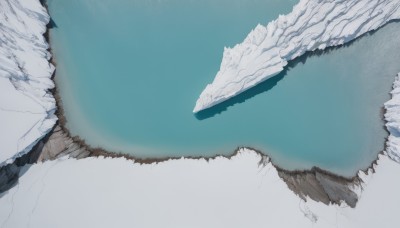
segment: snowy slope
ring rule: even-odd
[[[22,227],[167,227],[304,227],[394,227],[398,221],[400,181],[400,166],[385,156],[381,156],[375,174],[362,175],[368,183],[355,210],[346,206],[327,205],[309,200],[305,202],[296,196],[279,177],[276,170],[270,163],[265,166],[258,166],[261,157],[256,153],[243,149],[239,154],[230,160],[222,157],[209,161],[202,160],[182,159],[148,165],[140,165],[124,159],[89,158],[81,160],[65,159],[34,165],[21,177],[18,184],[0,199],[0,226],[17,228]]]
[[[42,137],[52,128],[55,123],[57,118],[54,114],[55,108],[55,100],[48,90],[54,87],[51,77],[55,68],[49,63],[50,55],[47,50],[48,46],[43,35],[46,31],[46,25],[49,20],[49,16],[38,0],[1,0],[0,3],[0,166],[29,151],[41,137]]]
[[[391,20],[400,18],[400,0],[302,0],[294,7],[292,12],[271,22],[266,26],[258,25],[247,37],[244,41],[233,48],[225,48],[220,69],[212,83],[207,85],[197,101],[193,112],[198,112],[222,102],[252,87],[282,71],[289,61],[309,51],[343,44],[356,38],[369,31],[375,30]]]
[[[385,103],[385,107],[386,111],[385,116],[385,120],[387,121],[386,126],[390,133],[387,144],[387,152],[390,157],[394,160],[400,163],[400,72],[397,76],[393,85],[393,89],[391,93],[392,95],[392,99]]]

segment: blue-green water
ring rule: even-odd
[[[250,146],[261,150],[272,157],[276,164],[288,169],[302,169],[317,166],[346,176],[353,175],[357,169],[365,168],[384,147],[386,134],[380,112],[384,102],[389,99],[389,92],[396,73],[400,71],[400,41],[395,38],[400,36],[400,24],[394,23],[345,47],[334,50],[327,54],[310,56],[292,64],[289,70],[238,97],[199,116],[192,115],[192,110],[199,95],[206,84],[211,82],[219,68],[224,46],[231,46],[242,41],[249,31],[259,23],[265,24],[279,15],[290,12],[296,1],[287,0],[77,0],[48,0],[50,13],[57,27],[51,31],[52,46],[57,62],[57,82],[61,93],[69,128],[74,135],[78,135],[91,145],[144,158],[175,156],[212,156],[216,154],[230,154],[239,146]]]

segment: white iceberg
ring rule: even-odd
[[[212,83],[206,86],[197,101],[193,112],[196,113],[220,103],[276,75],[282,71],[289,61],[304,54],[305,52],[343,44],[352,40],[370,31],[377,29],[392,20],[400,18],[400,0],[302,0],[294,7],[292,12],[277,19],[271,22],[266,26],[258,25],[247,37],[244,41],[231,49],[225,48],[220,69]]]

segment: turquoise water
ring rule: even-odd
[[[175,156],[212,156],[216,154],[230,154],[239,146],[249,146],[259,149],[272,157],[277,164],[288,169],[302,169],[317,166],[345,176],[353,175],[357,169],[366,167],[384,147],[386,134],[380,112],[384,102],[389,99],[389,92],[396,73],[400,71],[400,41],[395,38],[400,36],[400,24],[394,23],[345,47],[333,50],[325,54],[308,56],[290,64],[289,70],[236,98],[197,116],[192,114],[192,110],[199,95],[206,84],[211,82],[219,68],[224,46],[231,46],[242,41],[249,31],[259,23],[265,24],[280,14],[288,13],[297,1],[284,0],[69,0],[48,0],[50,13],[57,27],[51,31],[52,46],[57,62],[57,80],[70,130],[93,146],[130,154],[142,158]]]

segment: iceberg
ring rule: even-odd
[[[16,158],[30,151],[36,143],[50,131],[58,119],[55,114],[56,104],[54,97],[49,90],[55,87],[51,78],[53,74],[55,67],[49,63],[51,56],[48,50],[49,46],[46,41],[43,35],[47,30],[46,26],[50,19],[45,8],[41,4],[39,0],[1,0],[0,5],[0,118],[0,166],[11,162]]]
[[[392,20],[400,18],[400,0],[300,0],[291,13],[280,16],[266,26],[258,25],[245,39],[242,43],[230,48],[225,48],[220,68],[213,82],[207,85],[196,102],[193,112],[195,113],[211,107],[237,95],[274,76],[281,72],[289,61],[304,54],[308,51],[341,45],[354,39],[366,33],[377,29]]]

